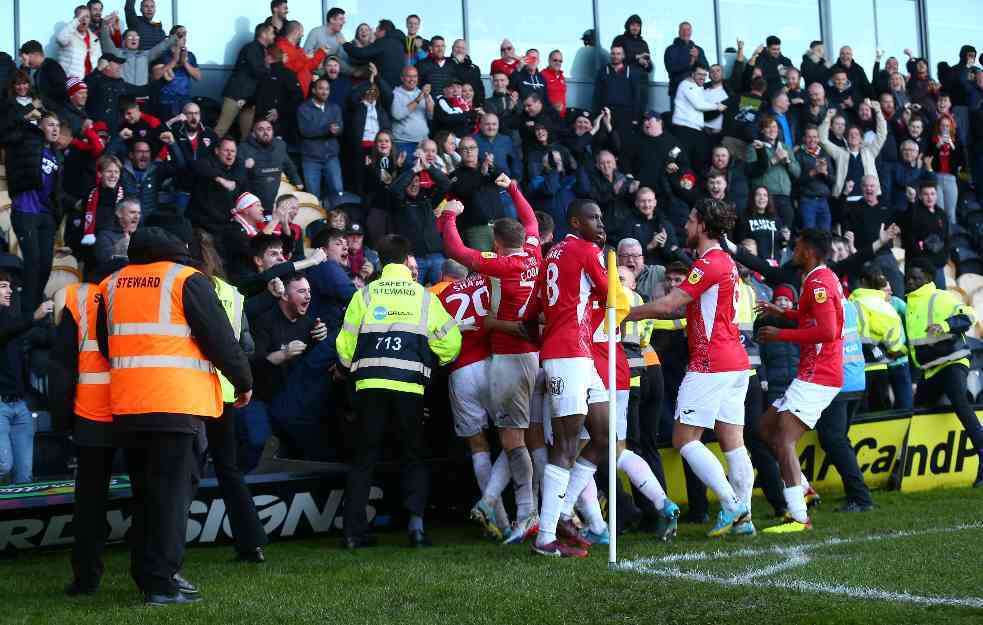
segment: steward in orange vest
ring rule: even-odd
[[[252,378],[249,365],[210,280],[194,267],[187,248],[192,239],[191,227],[185,219],[158,211],[149,216],[145,225],[132,235],[129,247],[129,264],[103,281],[97,326],[99,348],[110,364],[110,406],[115,430],[124,449],[133,490],[135,517],[131,530],[140,533],[132,538],[131,571],[148,604],[159,605],[196,601],[197,589],[177,574],[183,561],[188,512],[198,474],[194,442],[203,425],[201,419],[219,418],[224,408],[217,370],[222,372],[235,389],[236,405],[245,405],[251,396]]]
[[[70,596],[94,593],[98,588],[104,570],[102,558],[105,542],[106,507],[112,476],[112,467],[117,448],[110,403],[110,368],[108,360],[100,353],[96,336],[100,291],[97,283],[71,284],[55,295],[56,330],[48,376],[49,404],[55,423],[71,426],[77,459],[73,526],[74,540],[72,554],[73,581],[64,589]]]

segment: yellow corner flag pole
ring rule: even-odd
[[[609,250],[607,260],[608,284],[606,312],[608,347],[608,439],[609,443],[608,472],[608,525],[610,539],[609,546],[609,566],[617,563],[617,482],[616,458],[617,442],[616,422],[617,418],[616,349],[618,297],[622,290],[617,270],[615,251]]]

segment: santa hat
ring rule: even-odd
[[[66,82],[66,89],[68,97],[71,97],[80,91],[87,90],[87,84],[81,79],[71,75]]]
[[[773,301],[779,297],[785,297],[794,303],[795,299],[795,293],[793,289],[789,286],[784,284],[776,287],[773,292]]]
[[[253,205],[261,203],[260,199],[252,193],[246,192],[239,195],[232,210],[233,214],[239,213],[244,211]]]

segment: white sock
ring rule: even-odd
[[[694,473],[705,485],[713,490],[718,497],[723,508],[730,512],[738,510],[741,506],[741,502],[735,493],[733,488],[728,481],[722,466],[710,450],[701,441],[692,441],[680,448],[680,454],[689,464]]]
[[[736,494],[747,507],[751,511],[751,500],[754,483],[754,469],[749,454],[744,446],[724,453],[728,466],[728,477]]]
[[[598,496],[598,492],[595,480],[591,478],[581,493],[576,504],[576,509],[579,510],[588,524],[590,531],[596,534],[602,534],[607,527],[601,511]]]
[[[492,466],[490,477],[484,489],[482,498],[491,506],[500,498],[502,493],[510,481],[511,477],[507,453],[503,451],[499,455]]]
[[[471,457],[475,476],[480,489],[483,494],[489,480],[492,468],[490,457],[490,452],[486,451],[473,453]]]
[[[539,529],[537,540],[537,545],[545,545],[556,540],[556,528],[570,479],[570,471],[561,467],[551,464],[547,464],[544,470],[542,486],[543,490]]]
[[[784,488],[784,494],[788,511],[791,516],[797,521],[804,523],[808,520],[807,508],[804,496],[804,488],[800,485],[799,485]]]
[[[501,496],[495,501],[495,510],[497,523],[496,525],[503,531],[511,527],[511,522]]]
[[[663,510],[666,498],[666,493],[645,460],[633,452],[627,449],[619,456],[617,465],[618,469],[625,472],[634,486],[639,489],[645,497],[651,501],[657,510]]]
[[[809,490],[810,484],[806,477],[804,473],[800,473],[800,478],[799,485],[803,488],[803,492]]]
[[[573,468],[570,473],[570,479],[563,507],[561,513],[561,518],[568,518],[573,515],[574,507],[582,492],[589,482],[593,482],[593,477],[597,467],[592,463],[582,458],[578,458]]]

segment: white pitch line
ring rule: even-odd
[[[633,564],[621,567],[626,570],[663,577],[707,583],[713,583],[725,586],[748,586],[761,589],[765,588],[838,595],[856,599],[872,599],[928,606],[938,606],[983,608],[983,598],[969,597],[929,596],[914,595],[904,592],[894,592],[871,588],[813,582],[784,578],[772,580],[763,580],[749,579],[744,576],[726,577],[715,576],[702,571],[682,571],[676,568],[655,569],[646,566]]]
[[[808,555],[800,551],[789,555],[788,559],[769,566],[758,569],[750,569],[744,573],[734,577],[735,580],[740,580],[749,581],[756,578],[768,576],[807,564],[811,559]]]
[[[806,552],[821,548],[867,542],[873,542],[935,534],[951,533],[975,529],[983,529],[983,522],[979,522],[948,527],[919,530],[904,530],[851,538],[831,537],[820,542],[786,546],[777,545],[763,548],[745,548],[733,550],[722,550],[674,553],[661,556],[648,557],[624,561],[623,564],[635,564],[648,565],[666,563],[710,561],[769,555],[787,556],[800,552]]]
[[[825,547],[962,531],[983,528],[983,523],[973,523],[944,528],[921,530],[904,530],[855,538],[831,538],[821,542],[783,547],[778,546],[760,549],[747,548],[731,551],[693,552],[623,561],[616,566],[619,570],[655,575],[663,577],[730,586],[748,586],[758,588],[769,588],[845,596],[854,599],[871,599],[928,606],[939,606],[983,608],[983,598],[921,595],[916,595],[906,592],[893,592],[868,587],[805,581],[785,577],[774,579],[761,579],[808,563],[811,559],[807,552]],[[657,567],[656,565],[699,561],[704,562],[762,555],[776,555],[788,557],[786,561],[758,569],[752,569],[734,576],[718,576],[699,570],[683,571],[674,566]]]

